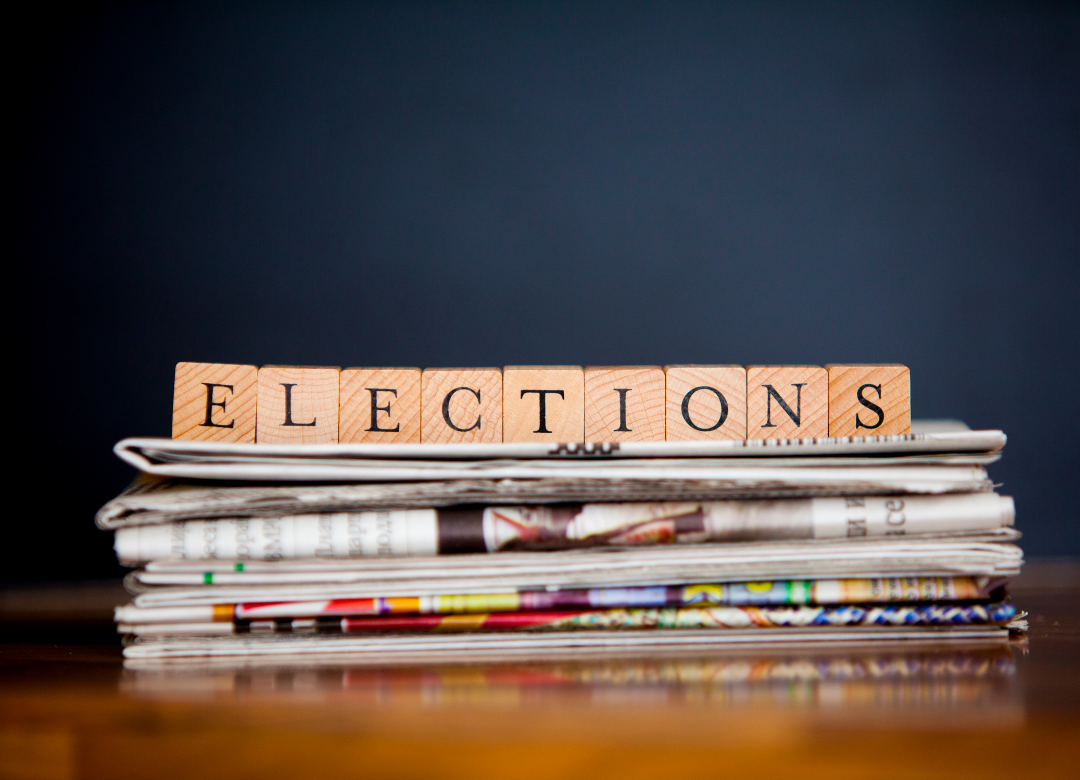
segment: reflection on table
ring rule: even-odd
[[[818,708],[942,711],[955,718],[969,712],[982,724],[994,713],[1009,722],[1023,712],[1013,694],[1017,649],[1003,644],[983,646],[872,649],[856,648],[714,653],[707,655],[634,658],[548,659],[542,662],[376,667],[352,664],[345,659],[312,659],[299,656],[269,660],[222,659],[192,663],[126,663],[119,687],[124,696],[209,699],[295,698],[302,700],[330,699],[368,705],[444,705],[479,704],[512,707],[551,702],[591,703],[600,706],[633,702],[638,704]]]

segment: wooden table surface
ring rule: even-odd
[[[107,609],[125,599],[114,582],[3,591],[3,643],[0,647],[0,776],[13,778],[242,777],[542,778],[749,777],[761,778],[1060,777],[1080,775],[1080,564],[1065,562],[1030,563],[1012,591],[1017,604],[1031,613],[1031,634],[1008,648],[959,650],[941,647],[716,653],[677,658],[617,658],[571,663],[362,668],[342,664],[296,667],[189,667],[169,670],[124,668]]]

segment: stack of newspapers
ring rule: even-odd
[[[98,512],[98,526],[113,531],[120,562],[136,568],[126,578],[135,600],[115,611],[128,659],[335,655],[373,663],[538,658],[751,645],[906,642],[1001,643],[1026,626],[1004,587],[1022,564],[1011,498],[996,493],[984,467],[999,458],[1006,437],[999,431],[972,431],[956,423],[915,423],[911,435],[753,441],[628,443],[604,445],[490,444],[268,445],[127,438],[116,446],[117,455],[140,470],[137,481]]]

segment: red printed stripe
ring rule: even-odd
[[[380,612],[378,602],[379,600],[375,598],[358,598],[356,599],[334,599],[329,601],[324,609],[324,614],[333,614],[378,615]]]
[[[347,633],[359,633],[373,631],[437,631],[512,630],[555,624],[586,612],[525,612],[430,616],[426,615],[348,618],[342,618],[342,630]]]

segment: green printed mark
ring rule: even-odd
[[[204,584],[208,584],[208,585],[213,583],[213,572],[204,572],[203,578]]]
[[[807,581],[788,581],[786,584],[786,599],[785,603],[792,604],[806,604],[812,602],[812,596],[810,586],[811,584]]]
[[[234,567],[236,572],[243,572],[244,570],[244,563],[242,562],[236,562]]]

